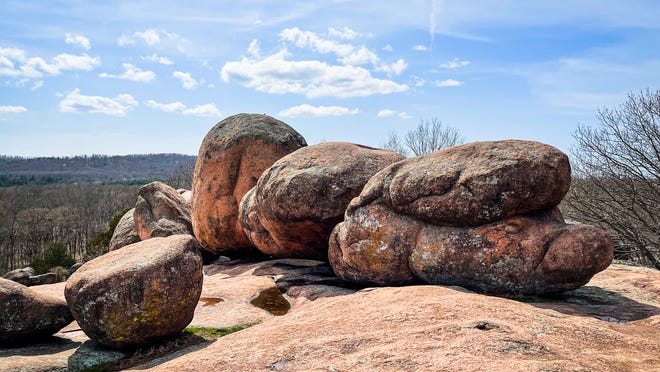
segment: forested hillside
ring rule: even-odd
[[[51,157],[29,158],[0,156],[0,188],[15,185],[84,182],[99,182],[160,179],[165,180],[170,176],[174,169],[183,164],[193,163],[196,157],[188,155],[174,154],[148,154],[144,155],[110,156],[99,155],[68,157]]]
[[[80,261],[90,256],[94,237],[108,229],[108,222],[121,211],[135,206],[138,189],[143,185],[154,180],[161,180],[176,188],[190,188],[193,170],[196,157],[176,154],[153,154],[149,155],[105,156],[96,155],[67,158],[24,158],[0,156],[0,275],[12,269],[25,267],[40,259],[48,248],[57,244],[63,244],[68,254]]]

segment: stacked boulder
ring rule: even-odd
[[[329,142],[302,148],[278,160],[262,174],[257,183],[243,198],[240,205],[240,222],[251,242],[262,252],[273,257],[304,258],[327,261],[328,238],[336,224],[343,220],[343,215],[350,201],[359,194],[367,181],[379,170],[404,158],[402,155],[389,151],[349,143]]]
[[[172,235],[167,237],[157,237],[142,241],[108,253],[84,264],[69,278],[65,288],[65,297],[73,316],[88,337],[106,346],[117,348],[129,348],[143,345],[180,332],[191,322],[202,289],[203,275],[200,247],[192,235]]]
[[[155,237],[163,237],[180,234],[192,234],[191,207],[189,197],[190,191],[186,190],[179,191],[161,182],[156,181],[143,186],[139,190],[135,208],[131,209],[122,216],[115,229],[110,241],[109,250],[112,251],[137,242]]]
[[[180,193],[170,186],[160,182],[156,181],[143,186],[139,190],[134,215],[134,219],[137,232],[141,240],[149,239],[153,237],[162,237],[179,234],[192,234],[192,226],[190,218],[191,213],[191,209],[190,205]]]
[[[567,156],[553,147],[536,142],[510,140],[504,141],[470,143],[395,163],[377,173],[348,207],[344,221],[336,226],[329,241],[329,257],[331,265],[340,278],[366,285],[399,285],[422,283],[462,286],[479,292],[502,295],[539,294],[566,291],[585,285],[593,275],[607,267],[613,259],[613,242],[606,232],[589,225],[566,225],[557,207],[570,187],[570,166]]]
[[[202,248],[211,254],[242,253],[253,251],[253,247],[238,220],[239,203],[243,197],[257,182],[263,171],[280,158],[306,145],[304,138],[292,128],[285,123],[266,115],[250,114],[239,114],[227,118],[215,125],[204,138],[200,148],[193,176],[192,191],[192,225],[194,233]]]
[[[66,303],[60,299],[42,294],[17,282],[0,278],[0,345],[34,342],[53,334],[70,323],[73,318]]]

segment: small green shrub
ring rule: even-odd
[[[75,259],[70,255],[68,253],[64,244],[60,243],[53,243],[45,250],[42,257],[33,261],[31,265],[35,271],[36,275],[47,273],[51,268],[60,266],[64,268],[67,268],[75,264]]]
[[[200,336],[208,338],[209,337],[215,338],[222,337],[235,332],[248,328],[252,326],[252,324],[246,324],[225,328],[218,328],[196,327],[189,327],[185,328],[184,332],[191,334]]]
[[[86,250],[87,258],[90,259],[97,257],[103,254],[108,252],[109,248],[110,241],[118,224],[121,219],[131,208],[126,208],[115,215],[108,223],[109,228],[105,231],[98,234],[90,241],[86,244]]]

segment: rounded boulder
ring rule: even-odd
[[[190,204],[173,188],[161,182],[155,181],[143,186],[139,190],[134,215],[135,228],[141,240],[149,239],[153,237],[164,237],[179,234],[192,234],[191,211]]]
[[[123,215],[117,224],[110,241],[109,246],[109,252],[137,242],[141,240],[136,227],[134,218],[135,208],[132,208]]]
[[[266,115],[254,114],[239,114],[227,118],[215,125],[207,134],[201,144],[193,176],[192,191],[192,224],[194,233],[203,249],[214,254],[251,251],[253,247],[239,223],[239,203],[243,197],[257,182],[262,173],[276,161],[282,157],[306,145],[304,138],[290,126],[283,122]]]
[[[378,171],[391,164],[404,159],[402,155],[387,150],[377,149],[350,143],[336,142],[328,142],[302,148],[278,160],[262,174],[256,186],[244,198],[240,205],[241,224],[253,243],[262,252],[273,257],[303,258],[327,260],[328,237],[337,223],[343,220],[344,213],[350,201],[359,194],[367,181]]]
[[[73,318],[66,303],[62,300],[51,296],[45,295],[14,281],[0,278],[0,344],[10,344],[30,342],[35,342],[53,334],[72,322]]]
[[[173,235],[145,240],[108,253],[84,264],[69,279],[65,288],[65,297],[75,319],[88,337],[106,346],[118,348],[137,347],[180,332],[191,322],[202,288],[202,260],[197,241],[191,235]]]

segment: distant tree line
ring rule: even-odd
[[[0,273],[35,264],[42,260],[47,249],[54,244],[62,244],[67,254],[79,261],[84,260],[88,254],[86,248],[91,240],[99,233],[107,230],[109,220],[120,211],[134,206],[139,185],[131,185],[88,183],[75,184],[27,185],[0,188]]]

